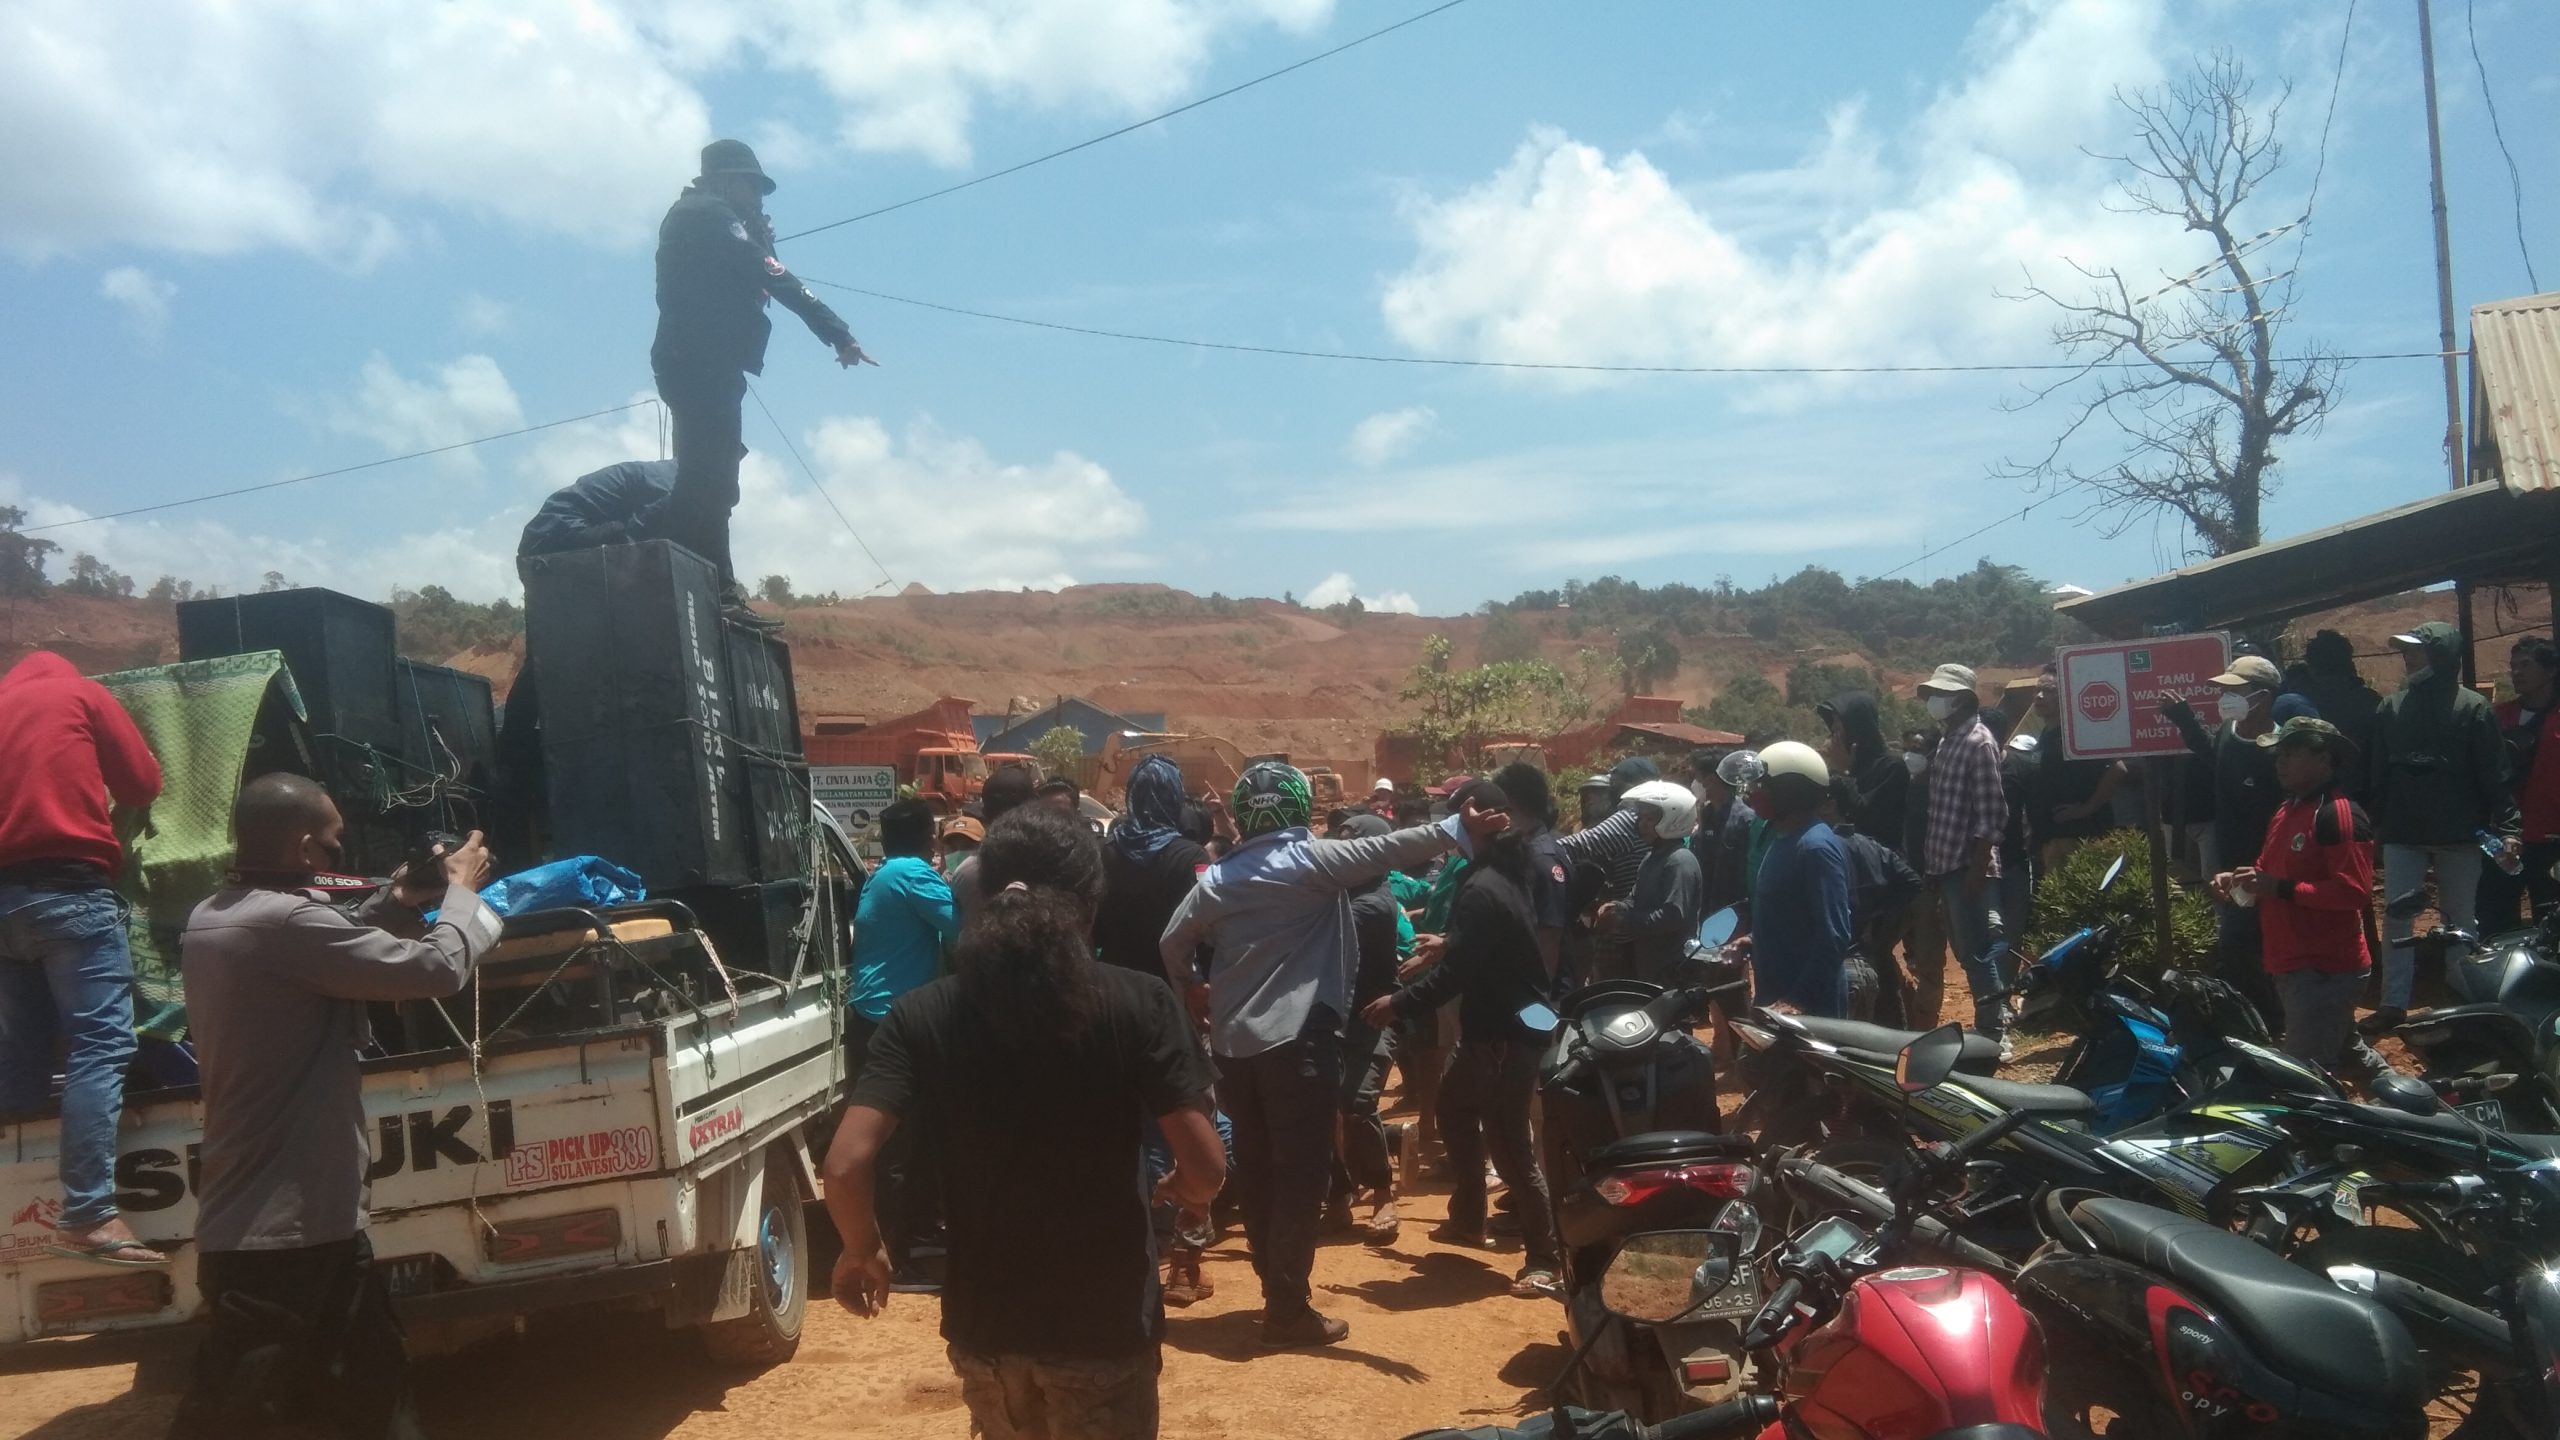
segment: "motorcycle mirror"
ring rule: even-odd
[[[1539,1035],[1552,1034],[1561,1022],[1557,1013],[1544,1002],[1533,1001],[1516,1011],[1516,1017],[1523,1027]]]
[[[1954,1071],[1962,1053],[1964,1034],[1961,1026],[1951,1023],[1916,1037],[1899,1051],[1895,1072],[1896,1084],[1905,1094],[1917,1094],[1931,1089],[1944,1082]]]
[[[2120,852],[2104,873],[2098,888],[2099,892],[2103,894],[2110,889],[2120,877],[2127,863],[2127,856]]]
[[[1731,941],[1739,927],[1739,915],[1734,907],[1726,907],[1709,915],[1700,923],[1697,939],[1701,947],[1718,948]]]
[[[1704,1305],[1729,1285],[1740,1259],[1740,1236],[1728,1231],[1698,1229],[1648,1232],[1628,1237],[1602,1276],[1600,1297],[1603,1308],[1623,1319],[1650,1324],[1673,1323]]]

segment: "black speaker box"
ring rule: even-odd
[[[326,589],[304,588],[187,601],[176,605],[181,660],[192,660],[269,650],[282,651],[305,703],[313,731],[396,752],[401,731],[395,708],[395,619],[389,608]]]

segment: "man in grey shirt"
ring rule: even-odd
[[[386,1293],[371,1269],[366,1183],[369,1149],[361,1093],[360,1053],[371,1041],[365,1002],[454,995],[499,936],[500,920],[475,894],[491,867],[479,833],[440,858],[442,874],[412,877],[407,866],[352,919],[307,888],[316,872],[340,866],[343,821],[326,791],[303,777],[271,773],[243,787],[235,812],[236,862],[232,882],[194,910],[182,941],[182,965],[199,1068],[204,1126],[198,1196],[199,1283],[211,1323],[170,1435],[175,1440],[262,1434],[267,1404],[312,1401],[343,1436],[408,1437],[418,1434],[407,1391],[405,1348]],[[310,1395],[277,1395],[280,1386],[312,1387]]]
[[[1305,775],[1285,763],[1266,761],[1250,766],[1235,788],[1232,807],[1243,837],[1231,853],[1207,868],[1169,922],[1160,946],[1164,971],[1208,1032],[1220,1079],[1219,1102],[1233,1123],[1236,1169],[1249,1243],[1265,1299],[1262,1343],[1276,1348],[1337,1342],[1348,1334],[1347,1323],[1318,1314],[1309,1303],[1309,1279],[1323,1204],[1330,1179],[1343,1038],[1358,953],[1349,894],[1393,868],[1417,864],[1508,827],[1508,813],[1469,806],[1440,824],[1350,841],[1311,837],[1312,794]],[[1213,951],[1206,985],[1192,966],[1203,943]]]

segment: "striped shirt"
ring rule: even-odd
[[[1928,774],[1929,810],[1922,857],[1924,872],[1934,876],[1967,869],[1974,840],[1988,841],[1992,846],[1989,875],[1998,876],[1997,844],[2006,826],[2007,805],[2000,777],[2001,748],[1977,714],[1943,737],[1932,757]]]

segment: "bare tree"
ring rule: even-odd
[[[2134,122],[2132,153],[2097,156],[2126,168],[2123,210],[2175,222],[2211,241],[2215,255],[2196,270],[2147,286],[2116,270],[2070,262],[2090,287],[2078,300],[2032,285],[2026,295],[2060,310],[2053,341],[2080,365],[2070,376],[2031,395],[2023,407],[2073,390],[2072,417],[2040,460],[2004,463],[1997,473],[2059,490],[2084,487],[2093,499],[2086,514],[2111,538],[2145,519],[2172,518],[2191,529],[2211,556],[2231,554],[2260,544],[2262,503],[2274,488],[2278,441],[2315,426],[2335,404],[2339,359],[2316,345],[2280,359],[2276,339],[2294,288],[2292,273],[2263,273],[2268,242],[2305,222],[2248,232],[2238,217],[2283,164],[2276,128],[2290,87],[2262,110],[2252,104],[2252,84],[2238,59],[2221,52],[2197,60],[2193,73],[2165,88],[2116,98]],[[2077,440],[2109,424],[2122,436],[2113,459],[2087,464]]]

